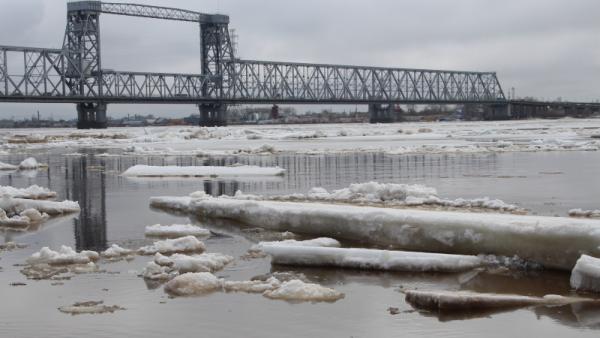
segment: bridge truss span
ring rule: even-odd
[[[225,91],[225,96],[232,101],[258,102],[263,101],[276,102],[325,103],[440,103],[495,102],[506,99],[495,73],[386,68],[317,64],[237,60],[229,66],[233,81]]]
[[[389,108],[395,104],[436,104],[457,103],[503,104],[507,102],[496,74],[492,72],[475,72],[373,67],[245,60],[236,57],[229,29],[229,16],[219,14],[208,14],[176,8],[96,1],[72,1],[67,3],[67,22],[62,49],[52,49],[0,46],[0,102],[76,102],[80,128],[93,128],[106,126],[106,106],[111,103],[178,103],[199,105],[203,125],[221,125],[225,123],[227,104],[370,104],[370,110],[377,111],[383,105]],[[105,69],[102,63],[101,52],[100,15],[109,14],[197,23],[200,33],[200,74],[183,74],[121,71]]]

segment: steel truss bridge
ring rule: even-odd
[[[199,106],[202,125],[225,125],[227,104],[368,104],[373,122],[386,121],[394,104],[462,104],[469,103],[499,105],[508,103],[495,73],[374,67],[246,60],[235,57],[229,27],[229,17],[225,15],[200,13],[181,9],[122,3],[109,3],[97,1],[68,2],[66,31],[62,48],[58,49],[0,46],[0,102],[76,103],[79,128],[105,128],[107,124],[106,113],[107,103],[148,103],[195,104]],[[201,74],[156,73],[107,70],[102,67],[100,25],[101,13],[189,22],[199,24],[201,51],[200,56]]]

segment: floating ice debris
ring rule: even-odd
[[[600,218],[600,210],[590,210],[576,209],[572,209],[567,213],[572,217],[595,218]]]
[[[210,236],[210,230],[206,229],[193,225],[188,224],[186,225],[175,224],[171,225],[164,225],[165,226],[158,224],[154,225],[145,227],[145,235],[149,237],[156,237],[175,238],[187,236],[191,235],[192,236],[203,237]]]
[[[383,245],[406,250],[476,255],[481,254],[492,254],[502,256],[518,256],[525,260],[537,262],[549,268],[571,269],[582,253],[600,257],[600,220],[497,214],[450,212],[368,207],[331,204],[242,200],[227,198],[203,198],[192,200],[189,207],[191,212],[202,217],[230,219],[249,225],[279,231],[289,231],[317,236],[328,236],[342,239],[366,241],[371,244]]]
[[[19,215],[15,215],[11,217],[8,217],[3,209],[0,209],[0,226],[4,227],[15,228],[20,228],[29,226],[31,224],[31,220],[27,217],[21,216]]]
[[[174,278],[167,283],[164,288],[167,293],[177,296],[188,296],[205,294],[217,291],[222,288],[223,281],[212,274],[208,272],[201,272],[199,273],[188,273],[180,275]]]
[[[237,199],[291,201],[339,202],[343,203],[377,205],[394,206],[439,206],[443,207],[471,209],[475,208],[499,211],[524,213],[525,210],[515,205],[496,199],[491,199],[487,197],[472,199],[445,199],[439,197],[435,188],[417,184],[415,185],[388,183],[369,182],[352,184],[348,187],[330,192],[323,188],[313,188],[306,194],[297,194],[278,196],[270,196],[266,198],[254,195],[246,195],[238,191],[233,198]]]
[[[18,249],[22,249],[28,246],[26,245],[13,242],[7,242],[3,244],[0,244],[0,251],[10,251]]]
[[[272,277],[264,281],[260,280],[242,281],[224,281],[223,286],[224,290],[228,292],[235,292],[258,293],[263,293],[266,291],[273,290],[281,286],[281,282],[276,278]]]
[[[203,166],[190,167],[166,166],[161,167],[155,166],[137,165],[130,168],[123,173],[123,176],[136,177],[226,177],[249,176],[280,176],[284,174],[286,170],[276,167],[241,166],[231,167]]]
[[[18,166],[17,166],[10,164],[2,162],[0,162],[0,170],[5,171],[6,169],[6,171],[10,170],[14,170],[18,169]]]
[[[168,280],[176,276],[177,272],[172,269],[168,266],[161,266],[153,262],[149,262],[143,270],[141,276],[146,279],[152,280],[163,281]]]
[[[17,198],[13,198],[5,196],[0,199],[0,209],[5,210],[7,214],[18,214],[28,209],[35,209],[42,213],[46,213],[50,215],[57,215],[71,213],[81,211],[78,202],[66,200],[61,202],[54,201],[36,200]]]
[[[29,157],[21,162],[18,167],[20,168],[18,169],[25,170],[38,169],[39,165],[40,166],[36,159],[32,157]]]
[[[155,256],[154,261],[157,265],[170,267],[172,269],[177,271],[181,274],[191,272],[213,272],[221,270],[229,263],[233,262],[234,258],[230,256],[217,253],[205,253],[198,255],[191,256],[180,254],[175,254],[169,257],[163,255],[158,252]]]
[[[344,294],[333,289],[324,287],[320,285],[311,283],[306,283],[299,280],[293,280],[282,283],[280,287],[273,290],[268,290],[263,293],[263,296],[273,299],[277,299],[291,301],[327,302],[334,302],[340,299],[344,298]]]
[[[322,237],[308,240],[296,240],[292,239],[279,241],[269,241],[259,242],[257,245],[253,246],[254,249],[259,250],[263,247],[270,246],[285,246],[283,247],[292,246],[319,247],[333,247],[337,248],[341,247],[340,242],[332,238]]]
[[[99,256],[97,252],[93,251],[82,251],[78,253],[70,247],[63,245],[58,251],[54,251],[47,247],[43,247],[40,251],[33,254],[27,259],[27,264],[41,264],[58,265],[81,264],[86,264],[98,260]]]
[[[102,257],[112,259],[121,257],[125,256],[129,256],[135,254],[135,251],[130,249],[123,248],[116,244],[112,244],[111,246],[100,254]]]
[[[61,312],[73,315],[86,314],[96,314],[113,313],[119,310],[124,310],[126,309],[116,305],[110,306],[104,305],[103,301],[90,301],[86,302],[79,302],[69,306],[62,306],[57,309]]]
[[[57,196],[56,192],[51,191],[47,188],[41,187],[37,185],[33,185],[27,188],[17,188],[10,186],[0,186],[0,196],[7,196],[15,198],[34,199],[44,199],[53,198]]]
[[[400,251],[394,251],[367,249],[354,249],[321,247],[265,246],[262,250],[271,256],[273,264],[304,266],[323,266],[347,268],[415,272],[464,272],[481,266],[485,263],[476,256],[456,255]]]
[[[164,196],[166,197],[151,197],[150,202],[151,207],[161,209],[177,211],[182,212],[189,212],[189,206],[191,202],[192,198],[187,196],[183,197],[170,197]]]
[[[69,279],[69,276],[65,277],[60,275],[69,273],[71,271],[65,266],[61,266],[45,264],[36,264],[32,265],[28,265],[19,271],[29,279],[37,280],[41,280],[52,279],[50,280],[59,279]]]
[[[36,209],[31,208],[23,211],[18,215],[22,217],[26,217],[29,219],[30,223],[37,223],[42,222],[48,219],[49,215],[46,213],[41,213]]]
[[[571,286],[577,290],[597,292],[600,293],[600,259],[586,255],[582,255],[580,259],[577,262],[571,274],[570,282]]]
[[[472,311],[505,308],[516,308],[532,306],[559,306],[573,304],[592,303],[596,303],[600,304],[597,300],[586,298],[565,297],[557,295],[547,295],[543,297],[534,297],[515,295],[478,293],[467,291],[431,291],[410,290],[404,291],[406,295],[406,301],[417,309],[442,312],[449,311]]]
[[[193,236],[188,236],[175,239],[168,239],[161,241],[157,241],[152,245],[143,247],[138,250],[138,253],[145,255],[153,255],[157,253],[165,254],[182,253],[201,253],[205,251],[205,247],[203,243]]]

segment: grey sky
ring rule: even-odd
[[[239,53],[242,58],[271,60],[444,69],[496,71],[505,91],[514,86],[518,95],[583,101],[600,99],[600,1],[594,0],[371,0],[311,0],[295,1],[273,0],[131,0],[135,2],[184,8],[208,13],[219,12],[230,15],[232,28],[236,29],[239,36]],[[194,24],[105,15],[102,19],[103,68],[146,71],[199,72],[198,28]],[[66,0],[0,0],[0,44],[48,47],[61,47],[65,25]],[[0,117],[20,116],[38,110],[45,115],[52,114],[56,117],[74,117],[74,106],[67,105],[0,104]],[[197,111],[193,106],[160,106],[114,105],[109,107],[109,115],[116,116],[129,112],[149,112],[179,115]]]

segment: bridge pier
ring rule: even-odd
[[[199,104],[200,116],[200,120],[199,125],[206,127],[212,127],[227,126],[227,105],[220,103],[210,103],[206,104]]]
[[[369,123],[390,123],[397,122],[398,119],[394,110],[394,104],[388,104],[384,105],[380,104],[369,104]]]
[[[99,102],[87,102],[85,103],[77,103],[77,110],[78,115],[77,128],[80,129],[107,129],[107,115],[106,117],[107,106],[105,103]]]

